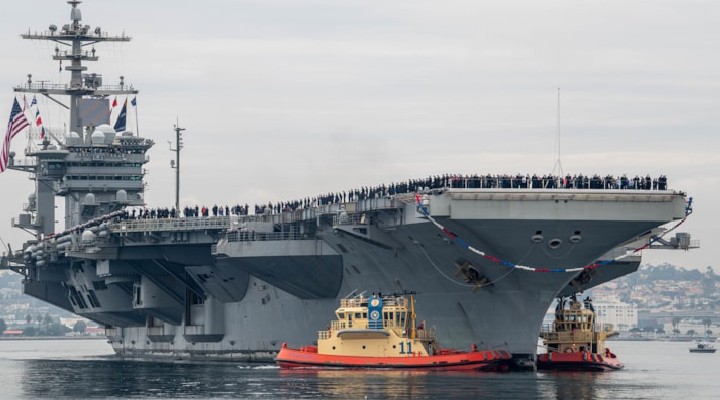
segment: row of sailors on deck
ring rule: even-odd
[[[243,205],[238,204],[232,207],[227,206],[219,206],[216,204],[209,208],[205,206],[201,207],[197,206],[191,207],[186,206],[183,210],[183,215],[186,217],[201,217],[199,216],[207,217],[211,215],[216,216],[244,215],[248,215],[249,206],[247,204]]]
[[[187,206],[183,208],[182,213],[178,213],[174,207],[170,208],[154,208],[132,209],[127,211],[125,218],[140,219],[172,218],[181,217],[208,217],[212,214],[214,216],[247,215],[249,207],[246,203],[244,206],[238,205],[232,207],[215,205],[210,208],[204,206],[200,207],[196,205],[195,207]]]
[[[445,174],[433,176],[423,179],[417,179],[371,187],[362,187],[358,189],[309,197],[303,199],[264,205],[255,205],[255,214],[272,213],[274,214],[325,205],[352,202],[365,199],[382,198],[398,194],[413,193],[429,189],[456,188],[564,188],[587,189],[629,189],[652,190],[667,190],[667,178],[663,175],[654,179],[648,175],[644,178],[636,175],[632,180],[625,175],[619,177],[607,176],[603,178],[599,176],[568,175],[564,177],[548,175],[540,177],[536,175],[487,175],[483,176],[475,175],[455,175]]]
[[[581,174],[561,176],[546,175],[540,176],[534,175],[493,175],[462,177],[451,180],[450,187],[455,188],[528,188],[551,189],[557,188],[576,189],[626,189],[649,190],[667,190],[667,177],[663,175],[657,178],[652,178],[648,175],[643,177],[637,175],[633,178],[628,178],[626,174],[619,177],[609,175],[602,177],[598,175],[586,176]]]
[[[637,176],[630,180],[626,175],[617,178],[609,175],[603,178],[597,175],[592,177],[580,175],[568,175],[564,177],[545,175],[541,177],[534,175],[517,176],[505,175],[467,176],[446,174],[433,176],[423,179],[411,180],[372,187],[364,187],[347,191],[325,194],[293,201],[255,205],[255,214],[286,212],[323,205],[342,203],[375,198],[382,198],[398,194],[414,193],[428,189],[457,188],[565,188],[588,189],[624,189],[667,190],[667,178],[663,175],[653,180],[649,175],[644,178]]]
[[[579,309],[581,304],[578,300],[576,294],[573,294],[570,299],[563,297],[558,298],[555,311],[556,315],[560,314],[562,310],[567,309]],[[582,301],[583,308],[590,310],[594,312],[595,310],[592,299],[588,296]]]
[[[414,193],[430,189],[455,188],[531,188],[610,189],[667,190],[667,178],[663,175],[654,179],[648,175],[644,178],[637,175],[632,179],[623,174],[621,177],[605,176],[566,175],[565,177],[550,175],[457,175],[446,174],[432,176],[422,179],[413,179],[396,183],[371,187],[367,186],[352,190],[326,194],[289,201],[254,205],[254,215],[275,214],[320,206],[377,198],[385,198],[393,195]],[[181,213],[167,208],[132,210],[131,218],[199,217],[240,215],[250,215],[251,206],[238,204],[234,206],[185,206]]]
[[[140,219],[170,218],[174,218],[178,216],[176,211],[174,207],[170,209],[166,208],[138,209],[133,208],[132,210],[128,210],[124,216],[125,218]]]

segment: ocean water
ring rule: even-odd
[[[529,373],[479,373],[334,370],[318,371],[284,371],[270,365],[250,365],[234,363],[213,363],[133,361],[116,358],[108,344],[101,340],[49,340],[15,341],[2,340],[0,344],[0,399],[84,399],[117,398],[152,399],[162,398],[199,399],[248,398],[253,399],[579,399],[720,399],[720,354],[691,354],[688,350],[692,343],[664,342],[609,342],[610,347],[627,366],[621,371],[598,373]]]

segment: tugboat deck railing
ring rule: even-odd
[[[608,333],[614,331],[614,325],[605,323],[603,324],[595,324],[595,331],[598,332],[604,332]],[[546,324],[541,327],[541,333],[545,334],[546,333],[552,333],[553,331],[553,325],[551,324]],[[562,332],[565,333],[567,332]]]
[[[352,322],[352,327],[347,321],[339,320],[334,320],[330,322],[329,330],[318,331],[318,340],[326,340],[331,338],[332,332],[336,332],[342,330],[354,329],[361,330],[369,330],[367,320],[357,320]],[[408,334],[405,327],[398,324],[391,320],[383,320],[383,330],[394,330],[401,336]],[[416,329],[415,334],[416,338],[422,340],[434,340],[436,336],[436,332],[434,328],[430,329]]]
[[[575,332],[543,332],[541,337],[545,340],[546,344],[559,344],[582,343],[588,343],[594,341],[593,339],[594,335],[593,332],[587,332],[577,331]]]
[[[340,308],[351,308],[356,307],[360,308],[366,306],[370,298],[364,297],[354,297],[350,298],[345,298],[340,300]],[[383,297],[383,303],[384,307],[394,306],[407,308],[408,304],[408,300],[403,297]],[[406,309],[404,310],[397,310],[400,311],[407,311]],[[353,311],[351,310],[345,310],[348,311]]]

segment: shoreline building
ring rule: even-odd
[[[599,324],[612,324],[617,331],[622,332],[626,332],[633,328],[638,326],[638,312],[636,304],[625,303],[617,301],[610,301],[606,302],[600,301],[595,301],[593,304],[596,310]]]

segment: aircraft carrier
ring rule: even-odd
[[[78,1],[68,1],[72,9],[69,23],[38,33],[24,33],[21,38],[58,43],[52,59],[61,62],[71,79],[66,85],[29,80],[13,89],[19,94],[48,97],[68,108],[68,129],[46,129],[43,140],[34,126],[23,159],[11,152],[7,169],[29,173],[36,187],[11,225],[33,233],[34,239],[2,256],[2,266],[24,275],[24,293],[102,324],[115,351],[122,356],[270,361],[284,341],[293,347],[313,343],[342,298],[362,291],[377,292],[417,291],[418,318],[436,327],[439,340],[448,347],[467,348],[471,346],[510,350],[519,366],[532,364],[542,320],[554,298],[582,291],[637,270],[642,248],[661,246],[686,249],[691,246],[687,233],[660,240],[662,233],[685,219],[690,209],[686,194],[668,188],[662,180],[652,182],[598,178],[550,177],[525,179],[490,176],[448,176],[379,189],[354,196],[302,203],[298,206],[227,215],[188,216],[176,209],[172,214],[134,219],[128,210],[145,206],[143,177],[153,140],[137,136],[121,119],[111,126],[110,99],[119,96],[134,96],[139,92],[121,78],[117,85],[105,85],[102,75],[88,72],[84,63],[98,60],[95,44],[130,41],[128,36],[113,36],[83,23]],[[64,232],[54,229],[56,198],[64,198]]]

